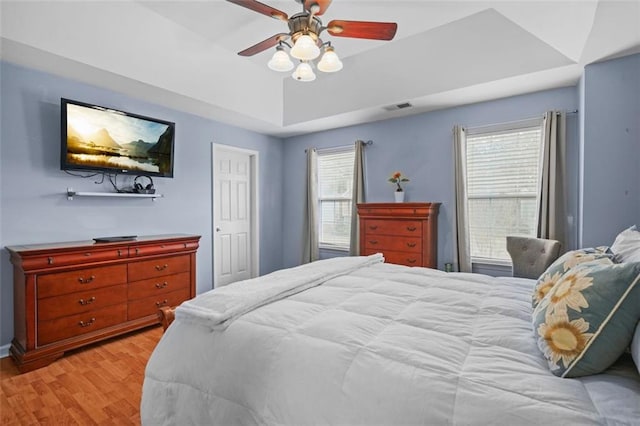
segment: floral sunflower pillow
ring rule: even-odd
[[[611,366],[630,344],[637,323],[640,318],[640,262],[617,264],[608,259],[604,261],[600,259],[594,261],[581,263],[563,274],[538,305],[533,314],[533,326],[539,347],[547,361],[553,374],[563,377],[577,377],[599,373]]]
[[[606,263],[613,259],[613,254],[606,245],[601,247],[580,249],[566,252],[552,263],[538,279],[534,287],[532,298],[532,306],[535,310],[536,307],[548,292],[558,281],[563,274],[576,265],[586,262],[598,261],[602,263]]]

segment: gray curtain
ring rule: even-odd
[[[364,202],[364,141],[358,140],[355,144],[355,149],[354,170],[352,196],[351,222],[350,239],[350,247],[349,254],[352,256],[358,256],[360,253],[359,234],[359,220],[357,212],[357,204]]]
[[[318,211],[318,198],[317,194],[318,188],[317,159],[317,152],[315,148],[307,149],[306,161],[307,159],[306,199],[304,219],[304,243],[302,263],[308,263],[319,259]]]
[[[566,247],[566,173],[566,114],[563,112],[547,111],[544,116],[542,168],[537,233],[540,238],[559,240],[563,247]]]
[[[471,272],[472,267],[471,263],[468,218],[467,185],[466,164],[466,131],[460,126],[456,125],[453,129],[455,188],[455,213],[456,217],[454,229],[454,270],[462,272]]]

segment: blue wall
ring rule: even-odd
[[[0,61],[0,139],[0,245],[88,239],[97,235],[183,233],[202,234],[197,271],[198,293],[212,288],[211,224],[211,142],[260,151],[260,220],[261,273],[299,264],[302,244],[302,219],[305,179],[304,149],[349,145],[358,139],[375,141],[365,149],[367,202],[392,201],[392,188],[386,180],[390,173],[399,169],[412,179],[406,187],[407,201],[441,201],[439,220],[439,267],[452,260],[453,186],[451,129],[455,123],[470,127],[537,117],[548,109],[579,110],[578,114],[568,115],[569,204],[571,247],[610,244],[618,231],[640,221],[640,54],[588,66],[578,85],[384,121],[343,128],[281,140],[145,102],[121,94]],[[69,176],[59,170],[59,97],[92,102],[177,122],[175,179],[157,179],[156,186],[166,197],[157,201],[77,198],[68,202],[64,194],[68,186],[78,190],[110,191],[108,186]],[[13,335],[12,276],[8,255],[3,249],[0,264],[0,345],[8,344]]]
[[[640,224],[640,53],[618,59],[586,66],[580,88],[584,103],[583,109],[584,117],[581,141],[581,149],[584,160],[584,175],[582,204],[584,216],[582,242],[583,246],[593,246],[612,241],[620,230],[633,224]]]
[[[541,117],[546,110],[555,109],[571,111],[577,109],[577,92],[574,86],[432,112],[401,118],[331,130],[292,138],[285,140],[284,163],[288,166],[284,186],[285,195],[284,222],[287,230],[284,236],[284,266],[291,266],[299,263],[302,244],[302,220],[305,189],[305,149],[309,147],[322,148],[352,144],[355,140],[373,140],[373,145],[365,147],[365,199],[369,202],[393,202],[393,188],[387,180],[390,174],[397,170],[401,171],[412,180],[405,186],[405,201],[429,201],[442,203],[438,220],[438,265],[441,270],[445,262],[452,262],[453,205],[454,199],[452,127],[457,123],[469,127],[513,121],[535,117]],[[568,118],[568,143],[570,152],[578,153],[578,114],[570,114]],[[577,179],[578,169],[577,164],[571,164],[568,171],[572,185],[569,202],[571,214],[577,216]],[[577,233],[577,229],[572,228],[572,245]]]
[[[212,289],[212,170],[212,142],[259,151],[260,208],[263,213],[260,218],[261,274],[282,268],[282,184],[283,148],[281,140],[223,124],[207,119],[134,99],[128,96],[0,61],[0,89],[2,95],[0,165],[0,209],[1,215],[0,246],[61,241],[89,240],[95,236],[122,235],[150,235],[168,233],[186,233],[202,235],[197,258],[197,293]],[[85,101],[176,122],[174,179],[162,178],[153,179],[159,192],[165,197],[157,200],[77,197],[71,202],[66,197],[67,186],[79,191],[113,192],[108,183],[94,185],[96,178],[84,179],[68,175],[59,169],[60,123],[60,97]],[[0,266],[0,345],[7,345],[13,337],[13,294],[12,271],[7,250],[2,250]],[[118,183],[128,182],[121,177]]]

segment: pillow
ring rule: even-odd
[[[533,324],[539,347],[546,359],[553,374],[563,377],[577,377],[600,373],[613,364],[629,345],[640,316],[640,262],[617,264],[608,259],[605,263],[600,259],[595,261],[582,263],[572,268],[561,276],[557,283],[546,295],[536,308],[533,315]]]
[[[558,281],[563,274],[573,267],[584,262],[598,261],[608,263],[614,256],[610,252],[608,247],[604,246],[603,247],[587,248],[576,250],[566,252],[552,263],[538,279],[535,285],[532,300],[532,306],[535,310],[536,307],[548,292]]]
[[[632,340],[631,347],[630,346],[632,357],[634,360],[639,373],[640,373],[640,321],[636,327],[634,336]]]
[[[640,231],[637,230],[636,225],[634,225],[629,228],[619,233],[611,247],[611,250],[616,257],[616,261],[621,262],[640,262]]]

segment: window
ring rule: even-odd
[[[344,250],[349,250],[351,219],[353,174],[355,150],[353,146],[343,148],[318,151],[318,189],[319,211],[319,239],[321,248]]]
[[[536,236],[542,140],[542,120],[533,120],[501,128],[494,126],[490,128],[472,129],[467,130],[467,185],[470,249],[472,263],[505,263],[511,261],[506,249],[505,236],[510,235]]]

